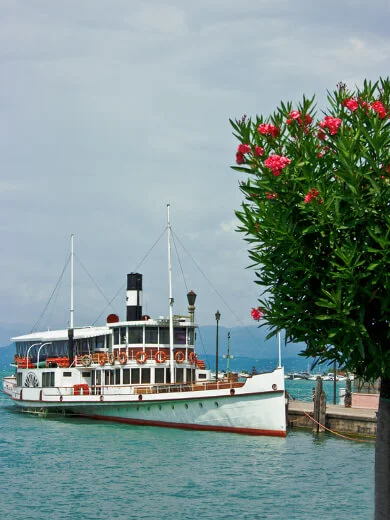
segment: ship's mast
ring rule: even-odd
[[[168,264],[169,286],[169,326],[170,348],[170,373],[171,383],[175,383],[174,357],[173,340],[173,308],[174,300],[172,296],[172,274],[171,251],[171,237],[170,214],[170,204],[167,204],[167,216],[168,224],[167,222],[168,232]]]
[[[74,234],[72,234],[71,237],[71,292],[70,313],[70,328],[72,328],[73,330],[74,324]]]

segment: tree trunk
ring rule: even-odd
[[[375,458],[375,520],[390,520],[390,379],[383,379],[381,383],[377,430]]]

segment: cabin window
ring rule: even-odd
[[[72,372],[63,372],[63,377],[70,377],[72,376]]]
[[[96,337],[96,348],[104,348],[105,344],[105,336],[100,336]]]
[[[143,327],[129,327],[128,330],[128,343],[131,344],[138,344],[143,343]]]
[[[155,368],[155,383],[165,383],[164,377],[165,373],[165,369],[163,368]]]
[[[194,328],[189,328],[188,331],[188,345],[194,345],[195,336],[194,333]]]
[[[164,328],[160,327],[159,330],[159,344],[170,344],[169,329],[170,328]]]
[[[129,385],[130,383],[130,369],[123,369],[123,384],[125,385]]]
[[[207,374],[205,373],[200,373],[199,375],[198,373],[198,378],[201,379],[206,379]]]
[[[141,371],[141,382],[142,384],[146,384],[150,383],[150,368],[142,368]]]
[[[54,372],[43,372],[42,375],[42,387],[54,387],[55,385]]]
[[[91,377],[91,373],[89,372],[82,372],[82,376],[83,378],[87,378]]]
[[[115,383],[113,384],[119,385],[120,383],[120,374],[121,370],[119,369],[115,369]]]
[[[186,329],[181,327],[179,328],[175,328],[174,331],[174,344],[180,344],[185,345],[186,343]]]
[[[140,382],[140,369],[138,368],[132,368],[131,371],[131,384],[139,384]]]
[[[127,340],[126,327],[120,327],[120,344],[126,344],[127,342]]]
[[[145,330],[145,343],[149,343],[156,344],[158,343],[158,328],[156,327],[146,327]]]
[[[117,328],[116,327],[113,331],[113,337],[114,335],[113,341],[114,339],[114,345],[119,345],[119,329]]]
[[[176,382],[179,383],[183,383],[183,379],[184,373],[183,368],[176,368]]]
[[[17,386],[20,387],[22,386],[22,374],[21,372],[17,372],[16,376]]]

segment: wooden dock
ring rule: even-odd
[[[330,430],[345,435],[372,437],[376,437],[377,421],[377,410],[350,407],[350,408],[340,405],[334,405],[326,404],[325,418],[325,422],[324,426]],[[290,399],[287,406],[287,426],[292,429],[298,428],[313,429],[314,423],[312,419],[314,415],[314,406],[313,402],[303,402]]]

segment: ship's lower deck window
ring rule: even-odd
[[[126,385],[130,384],[130,369],[123,369],[123,379],[122,384]]]
[[[17,386],[20,387],[22,386],[22,374],[21,372],[17,372],[16,376]]]
[[[164,377],[165,375],[165,369],[163,368],[155,368],[155,383],[165,383]]]
[[[141,382],[142,384],[146,384],[150,383],[150,368],[142,368],[141,371]]]
[[[44,372],[42,375],[42,387],[54,387],[55,385],[55,376],[54,372]]]
[[[140,369],[138,368],[132,368],[131,371],[131,384],[139,384],[140,382]]]
[[[194,382],[195,380],[195,370],[193,369],[187,369],[187,377],[186,381],[189,382]]]
[[[176,368],[176,381],[177,383],[181,383],[185,380],[183,380],[184,372],[182,368]]]

